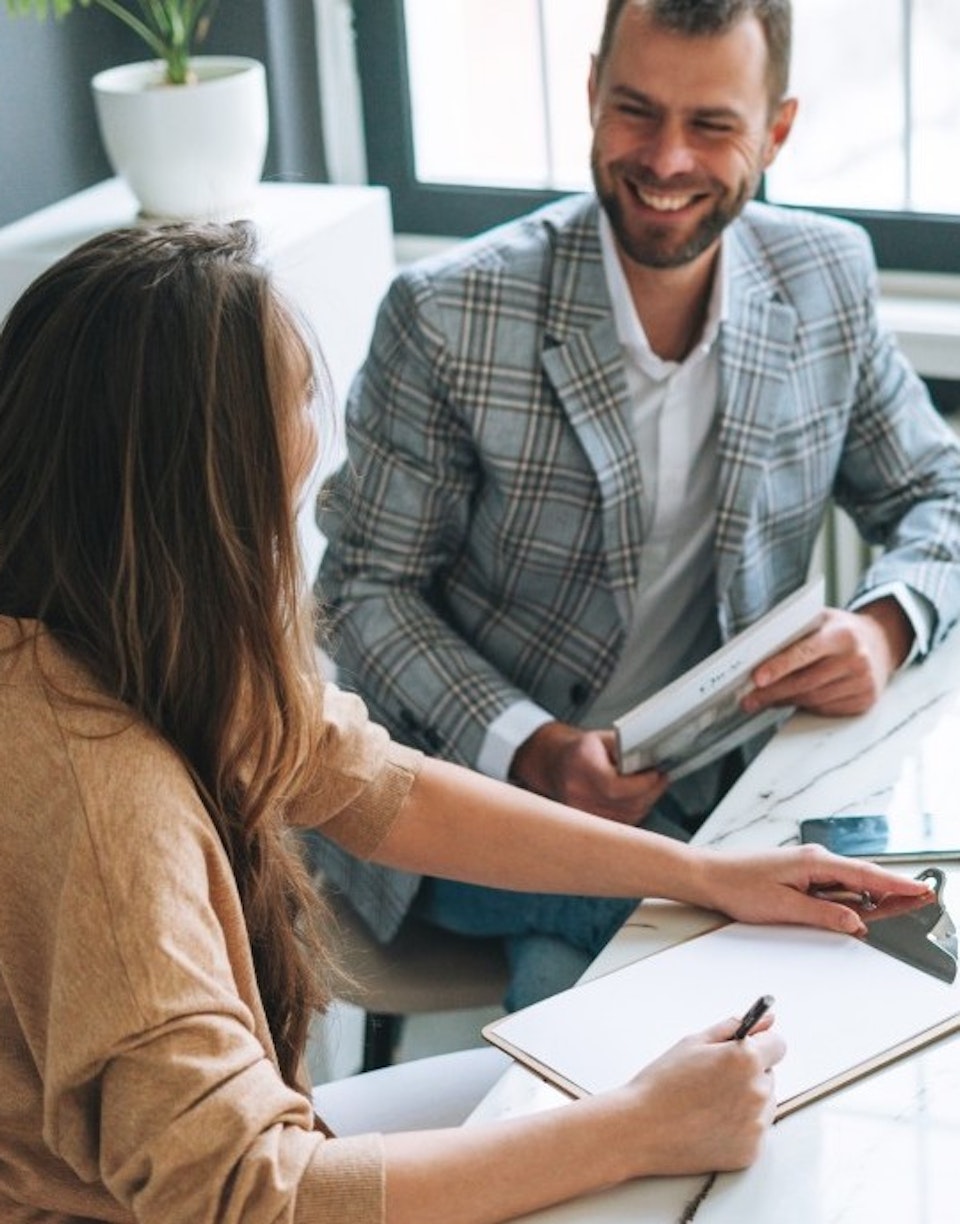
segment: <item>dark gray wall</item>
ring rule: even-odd
[[[91,76],[102,68],[150,57],[147,48],[115,18],[97,9],[76,11],[63,21],[11,18],[0,0],[0,224],[5,224],[108,177],[111,172],[100,147],[89,83]],[[325,177],[312,0],[220,0],[204,52],[253,56],[266,63],[271,107],[271,135],[265,177],[320,182]]]
[[[0,223],[8,222],[110,175],[97,133],[89,80],[97,70],[140,57],[138,43],[116,20],[99,11],[81,12],[62,22],[10,17],[0,4]]]

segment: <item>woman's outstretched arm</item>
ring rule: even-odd
[[[622,897],[660,896],[716,909],[742,921],[799,923],[856,933],[863,929],[860,917],[846,905],[808,895],[811,889],[837,885],[857,893],[919,895],[928,886],[863,861],[835,856],[815,846],[739,854],[697,848],[614,821],[587,814],[447,762],[426,759],[398,815],[373,857],[384,865],[514,890]]]

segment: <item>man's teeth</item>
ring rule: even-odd
[[[649,195],[639,189],[635,191],[642,204],[657,211],[666,212],[678,211],[690,205],[695,197],[691,195]]]

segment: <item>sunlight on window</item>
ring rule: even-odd
[[[769,198],[793,203],[856,207],[895,209],[904,207],[903,174],[903,128],[904,98],[900,51],[902,0],[849,0],[841,7],[833,0],[799,0],[794,6],[794,53],[790,92],[799,99],[798,117],[792,135],[766,179]]]
[[[544,185],[548,182],[546,130],[540,72],[540,37],[535,0],[406,0],[405,10],[417,178],[424,182],[495,183],[509,186]]]
[[[960,213],[960,161],[957,157],[957,134],[960,127],[960,4],[955,0],[915,0],[911,6],[900,0],[846,0],[842,7],[833,0],[794,0],[795,49],[791,90],[801,99],[798,120],[791,139],[768,176],[769,198],[795,203],[854,208]],[[912,47],[908,70],[907,44]]]
[[[879,210],[909,210],[960,214],[960,70],[960,0],[794,0],[795,43],[792,90],[802,101],[795,131],[768,177],[768,197],[781,202]],[[590,57],[599,40],[606,0],[406,0],[405,13],[412,100],[416,171],[420,182],[578,190],[589,186],[589,129],[586,87]]]
[[[605,6],[604,0],[543,0],[547,113],[550,122],[552,185],[562,190],[585,188],[588,184],[590,133],[587,87],[591,56],[599,42]]]
[[[571,189],[588,184],[589,128],[586,90],[590,56],[599,38],[605,0],[405,0],[405,15],[417,178],[424,182]]]
[[[918,0],[914,5],[913,71],[915,130],[912,161],[912,207],[922,211],[960,214],[960,56],[960,0]]]

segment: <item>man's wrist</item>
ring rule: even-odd
[[[519,745],[511,761],[508,774],[508,781],[539,793],[547,793],[549,767],[547,762],[558,746],[563,744],[574,729],[556,720],[545,723],[539,727]]]
[[[564,762],[581,742],[584,732],[575,726],[558,720],[551,720],[538,728],[519,746],[511,762],[508,780],[527,789],[580,806],[565,790],[564,779]]]
[[[856,612],[869,605],[888,597],[894,599],[912,627],[913,638],[909,651],[899,664],[901,668],[926,655],[931,648],[936,618],[936,610],[928,599],[902,581],[883,583],[871,590],[865,591],[850,604],[849,610]]]
[[[508,781],[513,759],[520,746],[539,728],[553,720],[553,716],[530,700],[521,700],[504,710],[487,728],[475,765],[478,771],[502,781]]]
[[[889,655],[891,673],[897,670],[910,654],[915,640],[915,633],[913,625],[897,599],[891,595],[862,605],[856,609],[856,613],[869,617],[879,626],[886,642]]]

